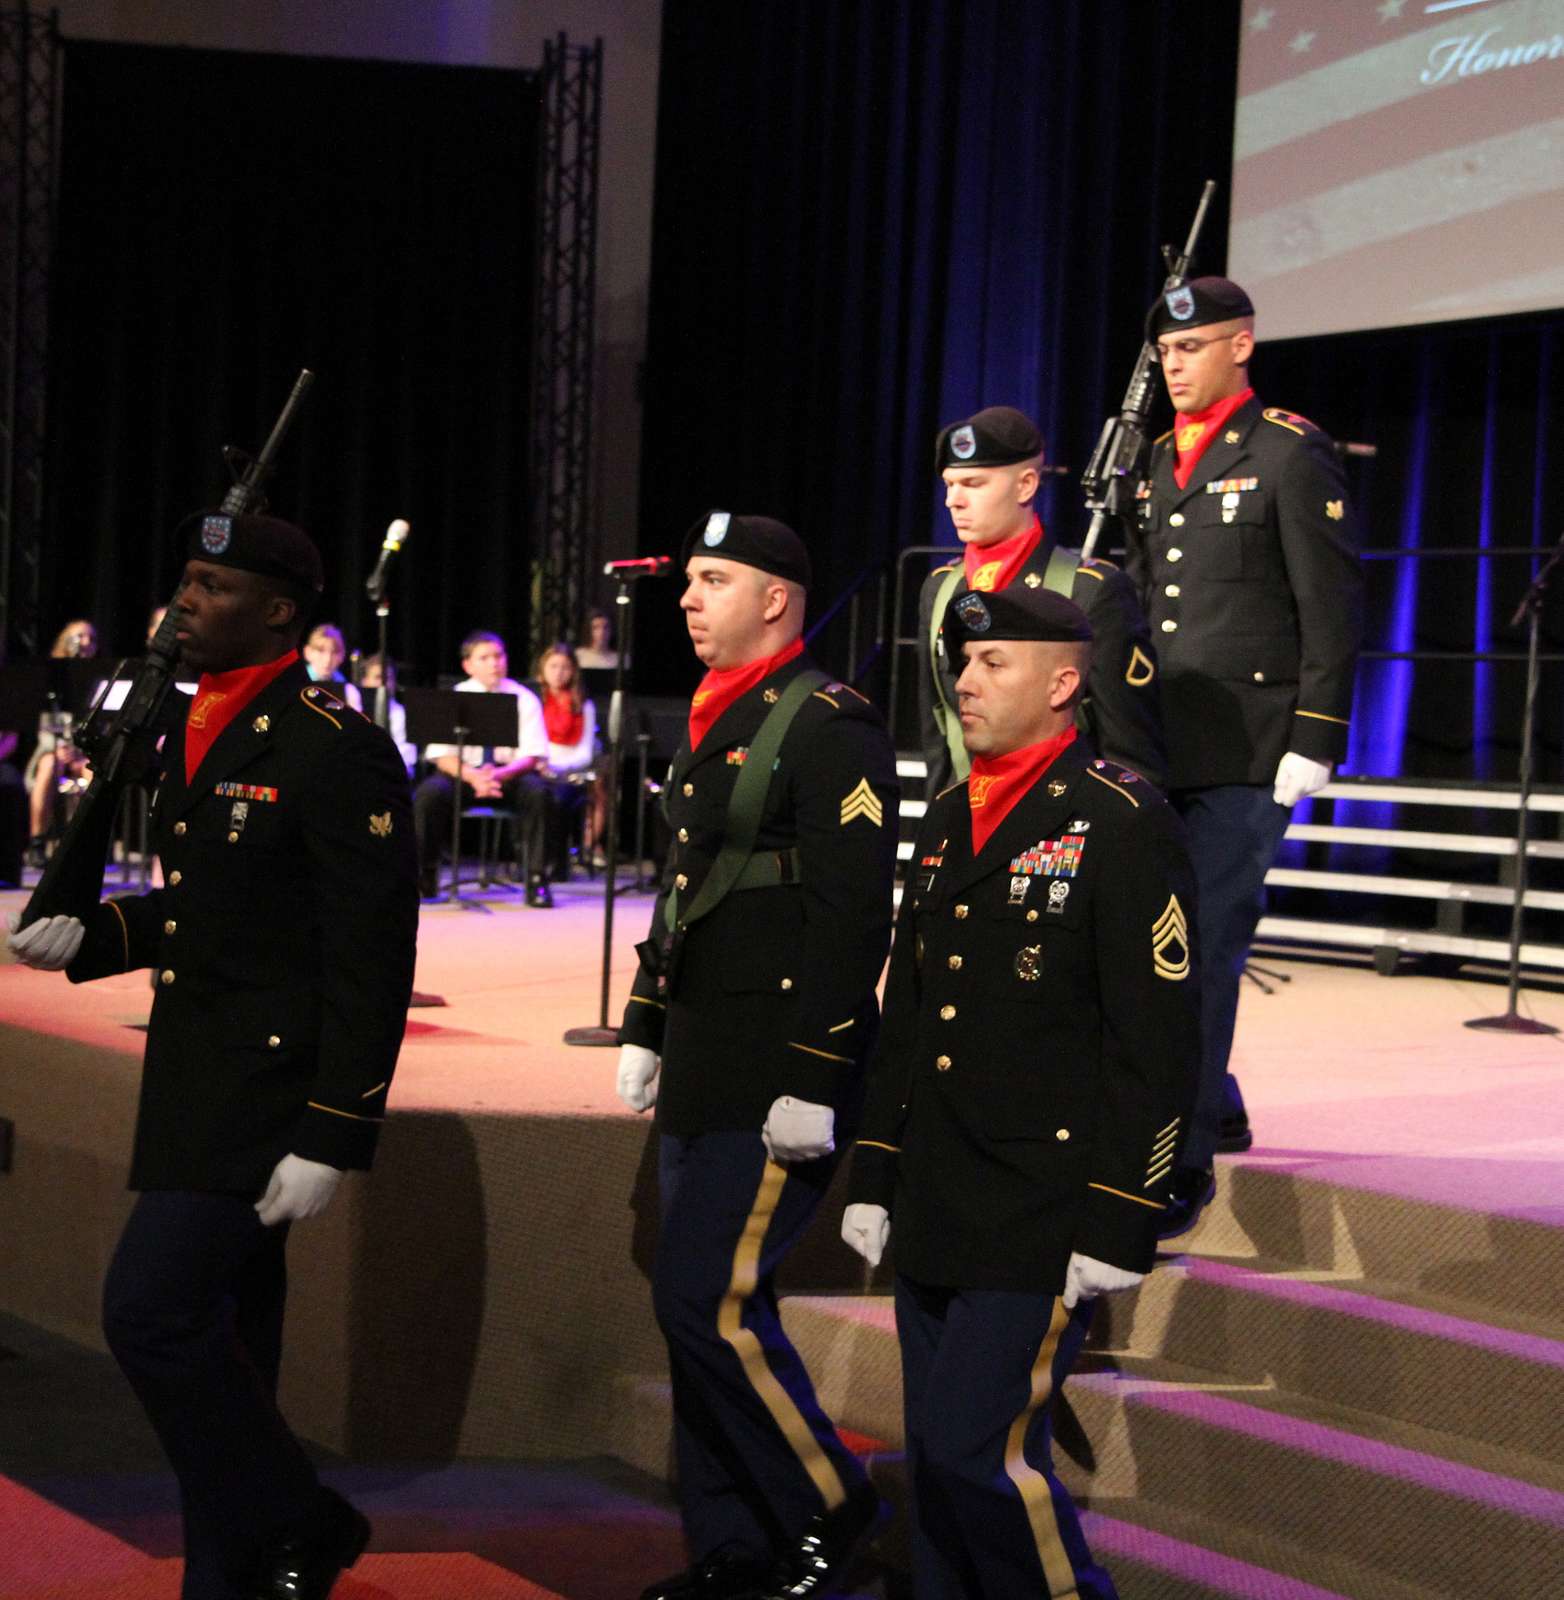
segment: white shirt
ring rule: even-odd
[[[478,693],[498,693],[516,695],[518,704],[518,727],[517,744],[513,747],[497,747],[492,751],[493,763],[501,767],[528,755],[542,761],[547,758],[548,745],[541,704],[536,695],[515,680],[504,678],[491,691],[474,678],[469,677],[455,686],[457,692]],[[424,755],[431,761],[456,754],[455,746],[447,744],[432,744],[425,747]],[[464,746],[461,759],[464,765],[477,766],[483,763],[484,749],[478,746]]]

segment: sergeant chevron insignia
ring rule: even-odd
[[[1183,981],[1189,976],[1190,964],[1187,917],[1176,895],[1172,895],[1152,928],[1152,947],[1154,970],[1158,977],[1171,981]]]
[[[879,798],[874,794],[867,777],[863,777],[840,803],[840,824],[845,827],[862,815],[875,826],[880,827],[883,823],[883,806]]]
[[[381,814],[370,814],[369,819],[369,830],[374,837],[381,838],[389,837],[392,832],[393,824],[391,812],[387,811]]]

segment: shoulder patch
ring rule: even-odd
[[[1262,413],[1263,419],[1288,430],[1299,436],[1304,436],[1309,432],[1321,431],[1310,420],[1298,414],[1278,408],[1267,408]]]

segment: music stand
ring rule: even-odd
[[[459,895],[460,823],[463,811],[464,747],[472,743],[487,748],[515,748],[519,734],[519,696],[509,692],[462,693],[455,690],[404,688],[401,698],[407,715],[407,740],[420,748],[430,744],[454,744],[458,765],[452,809],[452,868],[450,888],[444,903],[466,904]]]

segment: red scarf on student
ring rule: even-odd
[[[1051,739],[996,757],[974,757],[968,783],[973,855],[977,856],[999,825],[1022,797],[1077,736],[1073,726]]]
[[[722,713],[742,695],[777,669],[802,653],[804,641],[799,637],[777,654],[735,668],[708,671],[692,698],[689,716],[689,732],[691,751],[697,750],[702,739]]]
[[[550,692],[544,696],[543,712],[546,732],[549,742],[564,746],[573,746],[579,743],[583,735],[584,713],[575,707],[567,691]]]
[[[203,674],[199,680],[186,722],[185,751],[186,783],[191,784],[202,761],[219,735],[258,694],[300,658],[297,650],[291,650],[273,662],[214,674]]]
[[[1044,535],[1040,521],[1035,514],[1029,527],[1022,532],[992,545],[980,546],[969,543],[964,547],[964,570],[968,589],[977,592],[995,592],[1007,588],[1015,579],[1024,563],[1030,558]]]
[[[1210,442],[1230,416],[1253,396],[1253,388],[1246,388],[1238,394],[1226,398],[1200,412],[1180,417],[1175,424],[1174,434],[1177,459],[1174,471],[1175,482],[1180,490],[1185,488],[1195,468]]]

